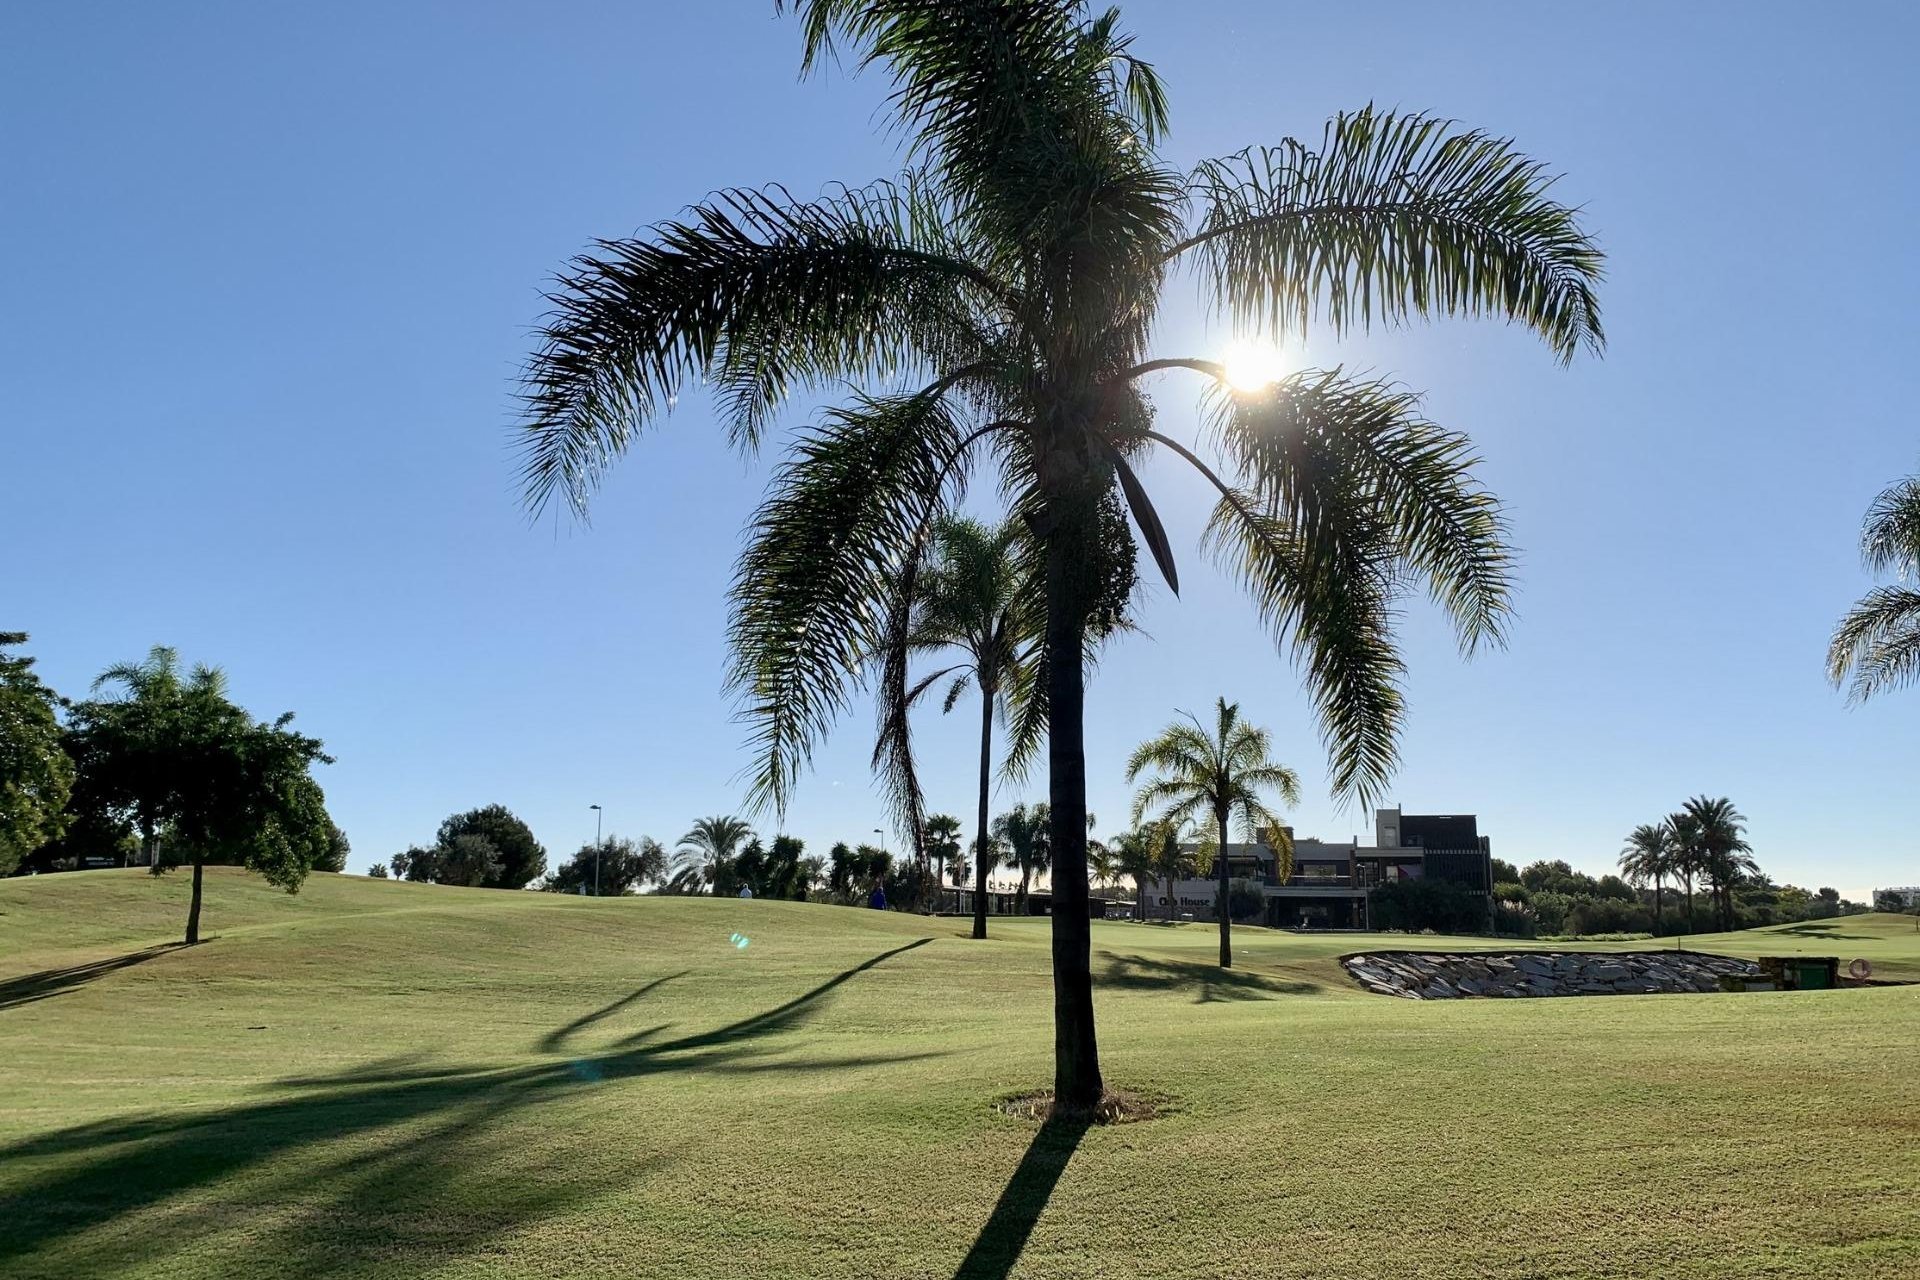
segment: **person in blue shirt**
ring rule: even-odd
[[[869,907],[876,910],[885,910],[887,906],[887,900],[885,890],[884,881],[877,883],[870,897]]]

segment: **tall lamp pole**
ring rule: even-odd
[[[596,814],[595,865],[594,896],[600,896],[600,885],[601,837],[603,813],[601,804],[593,804],[589,806]]]

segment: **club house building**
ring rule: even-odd
[[[1293,872],[1283,884],[1277,876],[1277,853],[1265,842],[1228,844],[1229,878],[1261,887],[1267,902],[1264,923],[1274,927],[1362,929],[1370,927],[1368,898],[1373,887],[1409,879],[1430,878],[1453,882],[1486,900],[1490,918],[1492,881],[1490,841],[1479,833],[1474,815],[1414,815],[1396,808],[1376,810],[1374,845],[1295,838]],[[1148,881],[1143,892],[1146,919],[1166,919],[1171,894],[1173,919],[1214,920],[1218,872],[1217,861],[1204,878]]]

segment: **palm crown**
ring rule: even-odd
[[[1836,685],[1846,683],[1851,675],[1850,696],[1854,702],[1920,678],[1920,476],[1912,476],[1884,491],[1871,506],[1864,526],[1861,545],[1863,559],[1870,571],[1891,574],[1896,582],[1870,590],[1840,622],[1830,643],[1828,673]]]
[[[863,685],[872,656],[905,647],[914,589],[932,526],[982,467],[1043,544],[1060,1098],[1076,1106],[1098,1089],[1086,941],[1082,647],[1099,586],[1087,569],[1118,493],[1170,585],[1178,586],[1173,554],[1133,463],[1162,448],[1200,468],[1219,494],[1207,540],[1304,665],[1340,788],[1366,802],[1390,774],[1402,711],[1391,623],[1396,594],[1415,580],[1452,616],[1465,648],[1499,637],[1509,603],[1509,560],[1497,503],[1472,480],[1469,442],[1422,419],[1413,395],[1336,371],[1301,373],[1250,395],[1227,394],[1218,362],[1180,355],[1151,359],[1146,347],[1169,272],[1190,271],[1208,303],[1250,336],[1295,334],[1316,318],[1337,333],[1437,313],[1501,315],[1535,329],[1563,359],[1602,342],[1594,289],[1602,259],[1540,166],[1505,141],[1426,117],[1363,110],[1334,118],[1317,149],[1290,141],[1176,171],[1155,150],[1169,122],[1165,90],[1117,23],[1076,0],[781,0],[803,23],[806,67],[843,53],[886,73],[910,168],[896,180],[803,201],[779,189],[722,191],[636,239],[603,243],[564,274],[528,376],[523,474],[533,508],[559,495],[580,511],[604,468],[693,381],[710,385],[734,442],[754,448],[790,394],[852,382],[865,388],[801,433],[757,517],[733,585],[731,684],[752,727],[754,800],[782,807],[816,743]],[[1175,367],[1207,376],[1206,423],[1224,468],[1158,430],[1141,379]]]
[[[1210,851],[1217,856],[1218,897],[1216,903],[1221,939],[1221,965],[1231,966],[1227,846],[1230,820],[1238,812],[1247,838],[1265,837],[1274,850],[1290,852],[1290,840],[1278,816],[1267,807],[1263,793],[1274,792],[1289,806],[1300,803],[1299,777],[1292,769],[1272,761],[1270,735],[1240,718],[1238,705],[1219,697],[1211,731],[1191,714],[1170,724],[1161,734],[1137,747],[1128,761],[1126,777],[1130,783],[1151,770],[1157,773],[1136,794],[1132,819],[1137,825],[1150,811],[1159,810],[1157,826],[1172,833],[1205,816],[1214,819],[1211,839],[1204,840],[1200,854],[1203,863]]]

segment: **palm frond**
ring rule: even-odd
[[[1890,573],[1900,578],[1920,580],[1920,475],[1906,479],[1882,492],[1870,507],[1863,530],[1862,553],[1866,567],[1875,572]]]
[[[1431,598],[1449,614],[1464,653],[1503,640],[1513,604],[1513,559],[1499,502],[1472,475],[1478,460],[1467,437],[1436,426],[1418,414],[1418,396],[1382,382],[1351,380],[1336,370],[1299,372],[1255,394],[1215,389],[1207,404],[1212,431],[1265,509],[1287,518],[1309,546],[1336,547],[1356,511],[1370,530],[1390,538],[1404,564],[1426,581]]]
[[[640,428],[670,405],[689,381],[708,376],[718,385],[736,442],[754,444],[768,415],[791,389],[851,377],[891,377],[937,360],[946,370],[969,341],[970,309],[994,288],[983,271],[950,255],[937,212],[909,189],[883,184],[812,202],[794,201],[779,189],[725,191],[637,239],[599,242],[597,255],[579,257],[559,280],[540,345],[525,374],[522,475],[527,503],[537,512],[558,492],[581,515],[604,467],[627,448]]]
[[[1278,642],[1287,646],[1303,669],[1319,718],[1336,794],[1351,794],[1365,808],[1382,792],[1397,759],[1397,740],[1404,708],[1399,682],[1405,668],[1393,642],[1393,548],[1362,527],[1352,528],[1330,548],[1311,548],[1287,522],[1259,511],[1250,495],[1229,492],[1217,506],[1204,537],[1224,568],[1240,579]]]
[[[1555,178],[1511,142],[1425,115],[1378,112],[1372,106],[1330,120],[1318,152],[1292,140],[1201,164],[1191,177],[1190,190],[1201,211],[1198,228],[1171,253],[1195,251],[1206,290],[1242,328],[1299,334],[1313,317],[1325,318],[1336,333],[1404,320],[1409,314],[1499,315],[1533,329],[1566,361],[1583,347],[1598,353],[1604,342],[1595,290],[1602,276],[1603,255],[1579,223],[1578,211],[1550,197]]]
[[[1832,636],[1828,656],[1828,676],[1838,686],[1850,677],[1849,702],[1855,702],[1920,680],[1920,589],[1901,586],[1885,586],[1870,590],[1843,618]]]
[[[750,802],[783,811],[792,784],[809,759],[814,746],[862,683],[863,668],[870,656],[884,651],[905,558],[936,513],[957,497],[958,479],[948,464],[963,442],[959,426],[938,393],[860,400],[852,407],[831,412],[823,425],[805,434],[775,479],[735,573],[729,634],[734,657],[728,685],[745,700],[741,716],[754,728]]]

